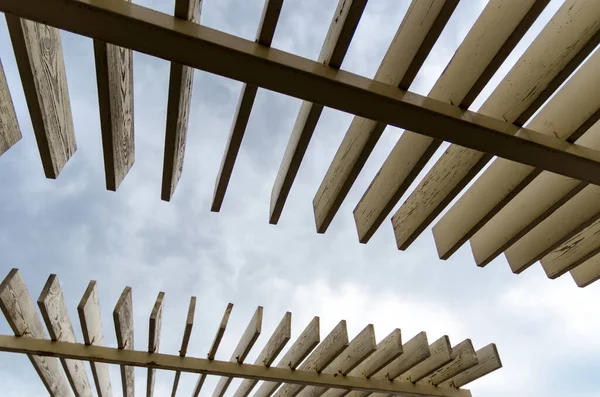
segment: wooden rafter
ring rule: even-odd
[[[0,60],[0,156],[21,139],[21,133],[6,78],[2,64]]]
[[[163,308],[164,292],[159,292],[151,313],[149,320],[149,333],[148,352],[151,353],[158,352],[160,344],[160,337],[162,325],[162,316]],[[146,395],[148,397],[152,397],[154,392],[155,376],[156,369],[148,367]]]
[[[117,303],[113,312],[113,316],[117,340],[118,349],[123,350],[134,350],[133,308],[132,299],[132,291],[130,287],[125,287]],[[134,397],[135,391],[134,370],[134,366],[122,364],[120,366],[122,389],[124,397]]]

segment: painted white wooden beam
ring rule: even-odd
[[[7,82],[1,60],[0,61],[0,156],[4,153],[22,138],[12,99]]]
[[[132,299],[132,289],[129,287],[125,287],[117,303],[113,312],[113,317],[117,341],[118,349],[125,350],[134,350],[133,306]],[[134,397],[135,393],[134,366],[122,364],[120,366],[122,389],[124,397]]]
[[[160,338],[162,326],[162,316],[163,310],[164,292],[159,292],[149,318],[149,328],[148,351],[150,353],[158,352],[160,344]],[[147,380],[146,397],[152,397],[154,392],[155,377],[156,369],[154,368],[148,368],[147,375]]]
[[[182,340],[182,344],[179,353],[180,357],[185,357],[190,339],[194,321],[195,308],[196,304],[196,297],[192,296],[190,300],[183,336]],[[181,374],[181,371],[176,371],[175,373],[173,386],[171,396],[175,397],[177,390]]]

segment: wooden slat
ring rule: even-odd
[[[466,340],[453,347],[451,354],[452,361],[437,370],[432,374],[418,382],[431,384],[437,386],[444,382],[473,367],[478,364],[478,358],[470,339],[466,339]]]
[[[46,178],[56,178],[67,162],[76,150],[76,145],[63,56],[60,35],[58,29],[23,19],[11,14],[5,14],[14,52],[40,155]]]
[[[160,337],[162,325],[163,302],[164,298],[164,292],[159,292],[151,313],[149,320],[149,333],[148,352],[151,353],[158,352],[160,344]],[[148,368],[146,395],[148,397],[152,397],[154,392],[155,377],[156,369],[152,368]]]
[[[208,360],[214,360],[217,351],[227,326],[228,320],[230,316],[233,306],[230,302],[227,306],[220,324],[216,334],[214,338],[207,356]],[[193,397],[198,397],[202,387],[206,378],[206,374],[201,374],[198,379],[194,388]]]
[[[430,97],[457,105],[465,109],[469,107],[547,4],[549,0],[491,0],[486,6],[457,50],[450,62],[429,93]],[[369,240],[439,147],[443,141],[405,131],[400,138],[354,210],[354,216],[360,242],[365,243]]]
[[[118,349],[134,350],[133,315],[132,292],[131,287],[125,287],[114,309],[113,316],[117,340]],[[120,367],[123,395],[125,397],[133,397],[135,393],[134,386],[135,386],[134,377],[134,366],[122,365]]]
[[[408,380],[414,383],[433,373],[448,363],[452,360],[450,343],[448,336],[444,336],[439,339],[430,345],[430,356],[404,373],[404,377]]]
[[[375,76],[374,80],[404,89],[409,87],[458,3],[458,0],[413,0]],[[313,204],[317,229],[320,234],[325,232],[362,168],[386,126],[384,123],[359,117],[355,117],[344,137],[324,178],[313,200]]]
[[[196,302],[196,297],[192,295],[190,302],[186,320],[181,348],[179,353],[181,357],[185,357],[190,339],[193,326],[195,310]],[[173,386],[171,396],[175,397],[177,390],[181,374],[181,371],[176,371],[175,374]]]
[[[258,88],[254,85],[243,84],[238,103],[235,115],[215,185],[212,204],[211,211],[218,212],[223,202],[225,194],[245,132]],[[263,11],[259,28],[256,35],[256,42],[270,48],[283,3],[283,0],[265,0]]]
[[[194,69],[184,65],[172,62],[170,66],[170,74],[167,107],[165,142],[161,194],[162,200],[170,201],[181,176],[184,158],[186,140],[190,110],[193,86]],[[202,0],[175,0],[174,17],[199,24],[202,4]]]
[[[33,338],[46,339],[46,337],[42,323],[36,311],[34,303],[30,296],[23,279],[18,269],[12,269],[0,285],[0,307],[15,336],[26,338]],[[53,358],[27,354],[32,364],[50,395],[55,396],[63,397],[71,396],[69,385],[62,372],[57,359]]]
[[[339,354],[349,346],[346,321],[342,320],[312,352],[308,357],[298,368],[299,371],[313,371],[319,374],[333,362]],[[301,391],[305,385],[287,383],[283,385],[274,395],[276,397],[293,397]]]
[[[0,59],[0,156],[4,153],[17,142],[22,138],[22,137],[13,103],[2,64]]]
[[[242,364],[256,341],[261,332],[263,312],[263,307],[259,306],[250,321],[250,322],[240,340],[230,359],[230,362],[237,362],[238,364]],[[225,393],[233,378],[229,377],[221,377],[213,393],[213,397],[222,397]]]
[[[296,176],[303,158],[323,109],[322,105],[315,103],[304,101],[301,106],[288,142],[271,194],[269,223],[276,225],[280,217],[286,200]],[[336,69],[340,68],[344,58],[367,2],[366,0],[339,0],[317,61]]]
[[[85,345],[104,346],[103,332],[96,281],[90,281],[77,308]],[[96,387],[98,397],[112,397],[113,393],[107,364],[99,362],[91,361],[90,364]]]
[[[60,285],[57,276],[52,274],[47,281],[38,299],[37,303],[49,333],[51,340],[76,343],[76,339],[71,321],[69,317],[66,305]],[[75,360],[61,359],[61,363],[76,397],[85,396],[92,397],[92,392],[83,362],[79,360]]]
[[[431,357],[432,351],[429,346],[426,334],[425,332],[421,332],[403,345],[403,354],[379,371],[373,376],[375,378],[393,380],[404,374],[411,369]],[[437,341],[436,343],[447,339],[441,338],[443,339]]]
[[[593,0],[567,0],[529,47],[528,49],[481,107],[478,112],[522,126],[593,50],[600,40],[600,3]],[[399,249],[406,249],[412,242],[443,210],[478,173],[494,155],[457,145],[451,145],[391,219]]]
[[[496,370],[503,367],[495,344],[489,344],[476,352],[478,364],[464,371],[439,385],[441,387],[454,387],[459,388]]]
[[[572,277],[578,286],[582,288],[587,286],[596,281],[600,278],[600,254],[597,254],[587,260],[570,271]]]
[[[268,368],[290,339],[291,337],[291,313],[287,312],[281,321],[271,337],[253,364],[257,365],[264,365]],[[246,379],[240,385],[234,394],[234,397],[245,397],[249,395],[252,390],[259,381]]]
[[[308,325],[290,348],[276,366],[278,368],[287,368],[295,370],[300,364],[317,345],[320,340],[320,322],[319,317],[315,317]],[[264,381],[261,385],[258,390],[254,393],[253,397],[270,397],[273,393],[281,384],[280,382],[268,382]]]

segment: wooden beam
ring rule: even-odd
[[[90,281],[77,308],[85,345],[104,346],[103,332],[96,281]],[[90,361],[91,370],[95,383],[98,397],[112,397],[113,393],[107,364],[100,362]]]
[[[452,360],[450,343],[448,336],[444,336],[439,339],[430,345],[430,356],[426,359],[411,368],[406,372],[403,375],[406,379],[414,383],[419,381],[429,375],[433,373],[447,364]]]
[[[304,101],[301,106],[288,142],[271,194],[269,223],[277,224],[281,215],[284,205],[321,114],[323,106],[317,103]],[[340,68],[353,36],[367,3],[367,0],[339,0],[317,61],[335,69]]]
[[[162,323],[164,292],[159,292],[151,313],[149,320],[149,333],[148,352],[151,353],[158,352],[160,344],[160,338]],[[156,369],[152,368],[148,368],[146,395],[148,397],[152,397],[154,392],[155,376]]]
[[[467,147],[600,185],[600,154],[533,131],[516,127],[511,124],[482,114],[462,110],[449,104],[412,93],[344,71],[337,71],[313,61],[274,49],[266,49],[258,44],[130,3],[107,0],[3,0],[0,4],[0,11],[43,22],[73,32],[230,78],[347,112]]]
[[[194,316],[196,303],[196,297],[192,295],[190,302],[186,320],[181,348],[179,353],[181,357],[185,357],[190,338],[194,320]],[[177,390],[181,374],[181,371],[176,371],[175,374],[173,386],[171,396],[175,397]]]
[[[320,341],[320,322],[319,317],[314,317],[312,320],[279,362],[276,367],[279,368],[287,368],[295,370],[300,364],[317,345]],[[281,382],[268,382],[264,381],[261,385],[258,390],[254,393],[253,397],[270,397],[281,384]]]
[[[459,388],[494,371],[502,367],[501,361],[495,344],[489,344],[476,352],[478,364],[456,375],[447,381],[440,383],[439,387],[452,387]]]
[[[429,93],[429,97],[455,104],[466,110],[469,107],[548,3],[548,0],[491,0],[486,6],[457,50],[450,62]],[[405,131],[400,138],[354,210],[354,216],[360,242],[367,243],[442,143],[441,140]]]
[[[291,313],[287,312],[279,324],[254,363],[256,365],[263,365],[269,367],[290,339],[291,337]],[[245,379],[240,385],[234,394],[234,397],[247,397],[259,381],[256,380]]]
[[[162,200],[170,201],[180,178],[182,172],[190,110],[193,86],[194,69],[172,61],[170,65],[170,72],[168,96],[165,141],[161,195]],[[202,4],[202,0],[176,0],[174,15],[177,18],[199,24]]]
[[[13,103],[2,64],[0,59],[0,156],[4,153],[22,138],[22,137]]]
[[[256,341],[261,332],[263,312],[263,307],[259,306],[250,321],[250,322],[240,340],[230,359],[230,362],[235,362],[239,364],[242,364]],[[222,397],[225,393],[233,378],[229,377],[221,377],[213,393],[213,397]]]
[[[76,145],[63,56],[59,30],[55,28],[36,23],[7,13],[6,20],[21,80],[45,174],[47,178],[55,179],[76,150]]]
[[[45,339],[46,337],[42,323],[36,311],[34,303],[30,296],[23,279],[18,269],[12,269],[0,285],[0,307],[7,321],[15,335],[24,339],[36,338]],[[46,357],[32,354],[28,354],[28,357],[47,390],[51,396],[66,397],[71,396],[71,391],[56,359]]]
[[[421,332],[403,345],[403,354],[379,371],[374,376],[375,378],[393,380],[404,374],[412,368],[418,365],[431,357],[432,351],[429,346],[426,334],[425,332]],[[439,341],[435,343],[441,343]]]
[[[478,112],[522,126],[585,59],[600,41],[600,25],[596,23],[600,15],[600,3],[592,0],[567,0],[529,47],[523,55],[482,106]],[[493,153],[477,151],[458,145],[451,145],[427,174],[392,218],[393,225],[399,249],[406,249],[430,224],[493,157]]]
[[[118,349],[125,350],[134,350],[133,315],[132,292],[131,287],[125,287],[117,303],[113,312],[113,317],[117,340]],[[126,365],[121,364],[120,367],[123,395],[125,397],[134,397],[135,392],[134,389],[135,384],[134,379],[134,366]]]
[[[60,285],[57,276],[52,274],[47,281],[38,299],[37,303],[49,333],[51,340],[76,343],[76,339],[71,321],[69,317],[66,305]],[[92,392],[83,362],[80,360],[74,360],[62,359],[60,360],[68,380],[76,397],[92,396]]]
[[[600,278],[600,255],[597,254],[587,260],[570,271],[572,277],[578,286],[582,288],[587,286],[596,281]]]
[[[466,339],[466,340],[453,347],[451,354],[452,361],[435,371],[434,373],[419,381],[421,383],[430,384],[437,386],[444,382],[473,367],[478,364],[478,358],[470,339]]]
[[[433,0],[423,1],[413,0],[375,76],[375,80],[404,90],[408,89],[458,3],[458,0]],[[324,233],[330,224],[386,126],[384,123],[359,117],[355,117],[344,137],[324,178],[313,200],[317,232]]]
[[[471,397],[469,390],[446,387],[435,387],[424,385],[416,385],[403,381],[391,382],[385,380],[369,379],[354,377],[342,377],[329,374],[318,374],[313,371],[299,370],[260,366],[213,360],[183,357],[158,353],[148,353],[144,351],[135,351],[63,342],[53,342],[47,340],[0,335],[0,351],[60,357],[72,359],[93,360],[114,364],[144,367],[151,367],[164,370],[179,370],[183,372],[200,373],[212,375],[285,382],[291,384],[299,384],[309,386],[322,386],[351,389],[402,395],[407,393],[422,396],[451,397]]]
[[[215,185],[213,200],[211,207],[211,211],[215,212],[219,211],[223,202],[225,194],[245,132],[258,88],[254,85],[243,84],[238,103],[235,115]],[[256,35],[256,42],[266,47],[270,47],[272,42],[283,3],[283,0],[265,0],[263,11],[259,28]]]

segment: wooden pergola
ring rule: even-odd
[[[569,272],[581,288],[600,278],[600,119],[600,53],[594,53],[600,39],[600,3],[596,0],[566,0],[477,112],[468,109],[550,0],[490,0],[427,97],[407,91],[456,7],[459,0],[413,0],[373,80],[339,69],[368,0],[340,0],[317,62],[270,47],[284,0],[266,0],[255,42],[200,25],[200,0],[176,0],[174,17],[121,0],[0,0],[0,10],[5,14],[45,174],[55,179],[76,149],[59,29],[93,38],[107,189],[116,190],[134,163],[132,50],[171,61],[161,198],[170,201],[182,172],[194,68],[244,82],[214,191],[212,212],[221,208],[259,86],[303,100],[272,190],[269,223],[277,223],[324,106],[355,115],[313,200],[317,232],[325,233],[387,124],[406,129],[353,211],[360,242],[367,243],[445,141],[452,143],[391,218],[398,248],[404,250],[441,215],[433,230],[439,257],[446,260],[469,240],[477,266],[484,266],[504,252],[513,272],[520,273],[539,260],[550,279]],[[0,75],[0,155],[16,143],[21,135],[3,71]]]
[[[89,362],[98,397],[112,396],[113,392],[107,364],[120,364],[121,384],[124,396],[134,397],[134,367],[148,367],[146,396],[153,396],[156,369],[174,371],[173,397],[177,390],[181,372],[200,374],[192,394],[198,397],[207,375],[221,376],[212,397],[223,397],[233,378],[244,378],[235,392],[234,397],[246,397],[254,390],[254,397],[344,397],[426,396],[433,397],[470,397],[471,393],[461,387],[503,366],[494,343],[475,351],[469,338],[451,347],[447,335],[430,344],[424,331],[403,344],[400,329],[396,329],[377,344],[373,327],[370,323],[353,339],[349,341],[345,320],[341,321],[324,339],[320,339],[319,317],[314,317],[277,363],[272,365],[291,339],[291,313],[287,311],[252,365],[244,362],[261,332],[263,308],[258,306],[229,361],[218,361],[215,357],[234,305],[228,304],[206,359],[187,357],[187,350],[194,324],[196,297],[191,297],[185,323],[181,348],[177,355],[159,353],[164,293],[160,291],[149,317],[149,338],[147,351],[134,350],[134,337],[132,288],[126,287],[115,305],[113,316],[118,348],[105,347],[96,282],[91,280],[77,308],[84,344],[77,342],[59,282],[55,274],[49,277],[37,301],[43,322],[38,314],[20,272],[13,268],[0,285],[0,307],[16,336],[0,335],[0,351],[27,354],[37,373],[51,396],[71,396],[71,388],[75,396],[92,396],[92,387],[82,361]],[[48,341],[44,328],[44,324],[50,336]],[[60,359],[63,373],[56,358]]]

